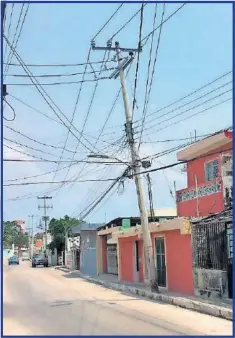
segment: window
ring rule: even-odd
[[[205,164],[205,177],[206,181],[210,181],[214,179],[219,177],[219,161],[217,160],[215,160]]]

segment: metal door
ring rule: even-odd
[[[110,274],[118,274],[118,269],[117,252],[117,246],[115,245],[108,245],[107,248],[107,272]]]
[[[86,275],[89,276],[96,276],[97,274],[97,265],[96,258],[97,260],[96,253],[96,248],[86,248],[88,249],[84,249],[82,253],[82,259],[81,272]]]
[[[156,238],[155,239],[155,248],[156,258],[155,256],[156,262],[156,269],[157,273],[158,285],[162,287],[166,287],[166,273],[165,254],[165,241],[164,237],[158,237]]]
[[[232,274],[233,268],[233,232],[232,223],[227,223],[226,226],[227,245],[228,259],[227,275],[228,279],[228,295],[230,299],[232,299],[233,289],[233,282],[232,278],[233,278]]]

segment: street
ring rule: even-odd
[[[19,266],[4,267],[4,335],[232,335],[232,322],[168,305],[156,303],[108,289],[95,285],[66,273],[50,268],[31,268],[30,262],[20,262]]]

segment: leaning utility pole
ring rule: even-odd
[[[50,206],[47,205],[46,201],[50,199],[52,199],[52,197],[48,196],[43,196],[41,197],[37,197],[38,200],[43,200],[44,202],[43,206],[40,206],[39,204],[38,209],[41,210],[39,209],[44,209],[44,214],[43,218],[45,225],[45,243],[46,253],[47,251],[47,231],[48,233],[47,224],[48,219],[47,212],[48,209],[52,209],[53,207],[52,205]]]
[[[96,42],[92,41],[91,46],[93,50],[100,50],[115,51],[118,67],[110,77],[116,79],[119,75],[120,79],[124,104],[126,120],[125,128],[131,152],[132,162],[132,168],[134,171],[134,175],[136,187],[138,202],[140,213],[141,222],[143,237],[144,248],[145,266],[145,282],[151,285],[151,291],[159,291],[157,281],[156,275],[156,271],[154,261],[152,244],[148,221],[148,215],[144,199],[144,192],[141,175],[141,162],[137,145],[134,138],[133,128],[132,121],[133,115],[130,108],[129,101],[124,73],[124,69],[132,62],[134,58],[133,56],[135,52],[142,52],[142,47],[136,49],[130,48],[120,48],[119,42],[115,42],[115,47],[112,47],[112,41],[107,41],[107,47],[96,47],[95,43]],[[121,52],[129,52],[129,57],[124,58],[124,60],[121,56]]]

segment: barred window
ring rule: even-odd
[[[214,179],[219,177],[219,161],[217,160],[215,160],[205,164],[205,177],[206,181],[210,181]]]

